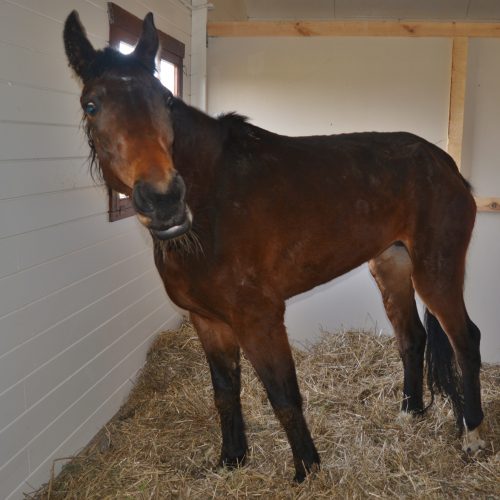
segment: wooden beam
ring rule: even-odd
[[[372,37],[376,36],[389,37],[486,37],[491,38],[500,37],[500,23],[484,22],[439,22],[417,21],[231,21],[227,22],[208,22],[208,36],[221,37],[306,36],[365,36]]]
[[[449,120],[448,127],[448,152],[454,159],[460,170],[461,166],[462,145],[464,126],[464,113],[467,70],[468,38],[453,38],[452,55],[452,67],[451,72],[450,95]]]
[[[475,197],[477,208],[479,212],[491,212],[500,213],[500,198],[496,197]]]

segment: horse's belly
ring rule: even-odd
[[[312,288],[328,282],[352,270],[378,255],[393,243],[396,238],[375,238],[358,241],[333,237],[322,241],[311,242],[306,244],[300,242],[290,245],[284,253],[284,257],[270,271],[273,277],[275,289],[280,289],[286,298],[302,293]]]

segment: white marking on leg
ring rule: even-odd
[[[396,422],[401,425],[406,425],[413,421],[413,415],[409,412],[404,411],[400,411],[397,417],[396,418]]]
[[[481,449],[484,449],[486,444],[484,440],[480,437],[479,427],[471,431],[466,431],[464,439],[463,451],[467,453],[474,453]]]

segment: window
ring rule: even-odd
[[[158,71],[156,75],[160,80],[174,95],[182,97],[183,60],[185,53],[185,47],[183,43],[158,30],[160,45],[157,65]],[[115,4],[110,2],[108,6],[110,29],[109,42],[110,46],[125,54],[132,52],[140,36],[142,29],[142,20],[134,16]],[[132,216],[134,212],[131,201],[128,197],[113,190],[109,190],[109,218],[110,222]]]

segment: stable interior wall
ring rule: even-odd
[[[348,38],[311,37],[275,38],[256,37],[252,38],[210,38],[208,50],[208,109],[211,115],[234,110],[249,117],[254,124],[282,134],[295,135],[328,134],[361,131],[410,131],[445,149],[447,145],[451,59],[451,40],[444,38]],[[321,330],[366,329],[377,332],[393,332],[383,308],[379,292],[365,265],[342,277],[288,301],[285,321],[291,338],[297,342],[311,341]],[[479,276],[490,273],[487,279],[492,292],[499,282],[493,275],[496,264],[492,254],[499,244],[498,233],[489,233],[488,225],[499,223],[498,214],[480,214],[468,270],[471,290],[478,288]],[[468,282],[467,299],[476,322],[483,330],[483,359],[491,361],[500,361],[498,346],[492,350],[497,334],[499,322],[493,302],[499,294],[492,295],[487,306],[480,291],[474,292],[477,300],[472,300]],[[486,178],[486,186],[491,180],[478,159],[478,168]],[[488,195],[479,186],[478,195]]]
[[[73,8],[77,10],[93,44],[98,48],[106,45],[109,32],[107,5],[104,0],[4,0],[0,5],[0,498],[18,498],[49,480],[53,460],[78,452],[118,409],[131,387],[153,337],[164,328],[178,325],[180,314],[169,303],[154,266],[150,239],[133,217],[109,224],[106,190],[93,184],[88,172],[86,141],[81,127],[80,86],[68,67],[62,40],[63,21]],[[116,0],[119,5],[141,18],[149,11],[154,11],[156,26],[186,44],[184,96],[190,99],[191,11],[179,0]],[[64,461],[55,463],[56,474]]]
[[[471,39],[469,43],[468,56],[468,72],[465,105],[465,121],[462,160],[462,167],[473,187],[475,194],[484,197],[500,197],[500,156],[498,151],[500,132],[500,39]],[[488,361],[500,362],[500,268],[498,264],[500,253],[500,214],[491,212],[478,213],[468,258],[465,293],[466,301],[471,318],[477,323],[482,332],[482,346],[483,360]]]

